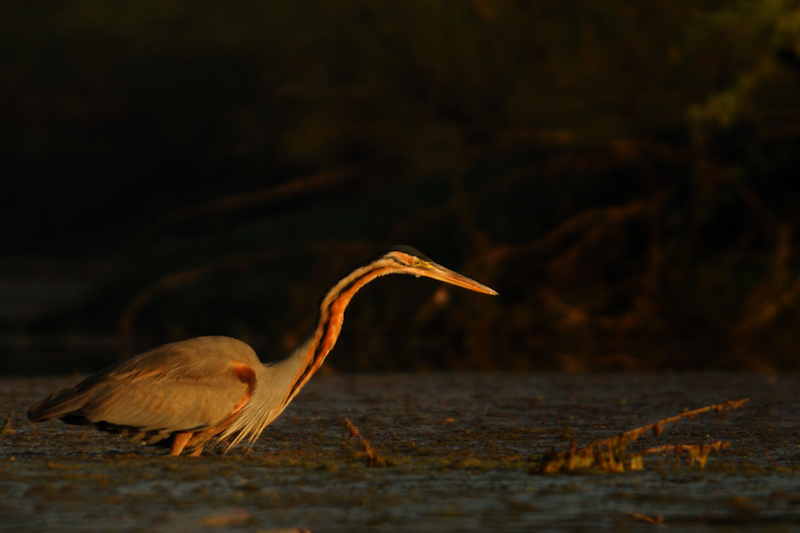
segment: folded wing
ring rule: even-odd
[[[34,422],[56,417],[73,424],[95,424],[104,429],[111,429],[147,436],[149,441],[155,442],[175,432],[196,431],[218,424],[240,408],[252,392],[254,376],[251,366],[236,359],[243,359],[252,364],[249,353],[244,357],[236,357],[242,346],[251,351],[244,343],[220,337],[206,337],[166,345],[113,366],[89,377],[74,387],[58,390],[33,405],[27,414]]]

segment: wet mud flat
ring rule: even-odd
[[[0,420],[11,417],[0,439],[0,531],[287,531],[300,527],[314,532],[375,531],[652,531],[664,526],[694,531],[794,531],[800,528],[800,375],[690,374],[611,374],[607,375],[447,374],[317,375],[251,449],[217,450],[198,458],[168,456],[164,449],[143,446],[115,436],[54,422],[31,424],[25,417],[26,407],[55,388],[78,382],[78,378],[0,378]],[[610,473],[589,469],[551,475],[534,474],[535,466],[551,449],[566,451],[573,442],[579,447],[698,407],[750,397],[743,408],[718,415],[710,413],[666,426],[659,437],[650,432],[628,447],[633,451],[669,444],[705,444],[727,440],[729,448],[710,454],[704,468],[672,453],[644,456],[644,470]],[[369,467],[363,444],[346,428],[346,418],[391,466]]]

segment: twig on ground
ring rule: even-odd
[[[675,453],[676,461],[676,467],[680,467],[680,453],[687,452],[690,456],[690,468],[697,461],[702,469],[704,467],[709,454],[712,450],[718,453],[729,446],[729,442],[725,441],[718,441],[712,444],[695,445],[686,445],[682,444],[672,445],[666,445],[647,449],[631,457],[630,459],[647,454],[655,454],[660,453],[665,454],[671,451]]]
[[[657,525],[662,526],[664,525],[664,519],[662,515],[660,515],[657,517],[652,517],[632,512],[627,512],[628,515],[635,519]]]
[[[14,433],[15,430],[11,427],[11,415],[6,415],[4,421],[0,427],[0,438],[8,434]]]
[[[579,449],[573,441],[568,452],[558,452],[554,449],[545,455],[529,472],[537,474],[548,474],[596,467],[603,471],[612,472],[623,472],[627,470],[644,470],[643,454],[675,452],[678,467],[680,452],[688,452],[690,456],[690,467],[697,461],[702,469],[705,465],[708,455],[712,450],[718,452],[728,447],[728,442],[718,441],[712,444],[682,444],[661,446],[628,456],[626,450],[628,443],[636,440],[646,432],[653,431],[655,436],[660,436],[666,424],[675,423],[684,418],[692,418],[705,412],[714,411],[718,413],[742,407],[750,398],[733,400],[685,412],[636,429],[624,432],[619,435],[592,443]]]
[[[364,448],[364,450],[367,455],[367,466],[391,466],[395,463],[392,459],[381,456],[373,449],[371,445],[361,434],[357,427],[355,427],[349,419],[345,417],[344,421],[346,426],[349,431],[350,437],[357,437]]]

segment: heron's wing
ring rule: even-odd
[[[247,344],[221,337],[206,337],[165,345],[110,367],[91,376],[71,389],[57,391],[30,408],[29,415],[32,420],[42,420],[54,417],[72,418],[90,423],[104,423],[135,428],[144,432],[168,433],[200,429],[217,424],[243,406],[255,386],[255,369],[250,366],[255,356]]]

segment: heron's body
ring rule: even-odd
[[[161,346],[111,366],[87,378],[72,388],[58,390],[33,405],[27,414],[34,422],[57,417],[72,424],[93,424],[100,429],[117,432],[151,444],[167,441],[171,443],[171,454],[178,455],[185,449],[198,456],[206,444],[232,439],[231,447],[245,439],[251,442],[280,414],[322,363],[334,345],[341,330],[345,309],[356,292],[367,283],[380,276],[396,272],[429,277],[488,294],[496,294],[493,290],[436,264],[412,248],[399,245],[380,254],[332,286],[322,299],[315,326],[310,335],[286,357],[263,365],[251,347],[236,339],[218,336],[200,337]]]

